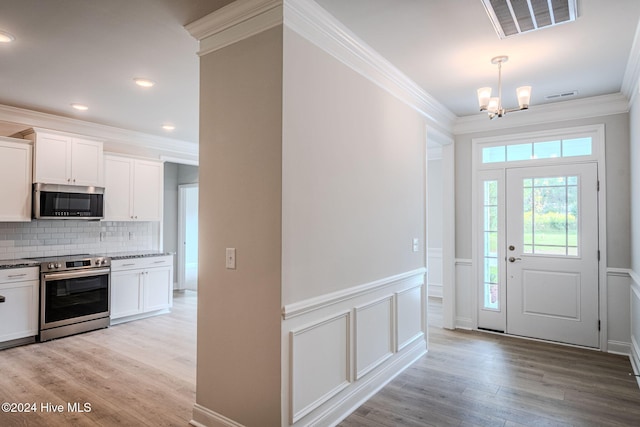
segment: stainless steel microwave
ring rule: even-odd
[[[91,187],[35,183],[33,186],[33,217],[37,219],[75,219],[98,220],[104,217],[104,187]]]

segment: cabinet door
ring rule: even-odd
[[[35,150],[34,182],[38,183],[60,184],[67,185],[71,184],[71,138],[66,136],[42,133],[38,133],[36,137]]]
[[[164,167],[162,163],[153,161],[135,160],[135,165],[133,183],[133,203],[134,219],[144,221],[161,221],[162,217],[163,189],[163,177]]]
[[[131,185],[133,178],[133,160],[114,156],[105,156],[105,193],[104,197],[105,205],[104,219],[111,221],[131,221],[133,215]]]
[[[145,273],[144,284],[144,311],[150,311],[168,308],[172,306],[173,288],[172,284],[173,278],[172,268],[167,268],[161,267],[159,268],[148,269]]]
[[[18,282],[7,284],[0,284],[0,295],[5,296],[5,301],[0,304],[0,342],[38,335],[38,308],[39,294],[38,296],[39,285],[39,281],[29,281],[27,282]]]
[[[123,272],[111,272],[111,319],[115,319],[141,313],[143,308],[142,303],[142,273],[138,270],[132,270]]]
[[[71,155],[71,177],[73,185],[92,186],[102,186],[103,182],[103,146],[101,142],[81,139],[73,137]]]
[[[0,141],[0,183],[4,183],[0,187],[0,222],[17,221],[31,221],[31,198],[32,194],[31,181],[31,145],[22,143],[16,143]]]

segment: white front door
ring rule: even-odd
[[[505,179],[505,210],[506,232],[505,238],[506,314],[506,333],[591,347],[599,347],[598,266],[598,224],[597,165],[593,163],[514,168],[507,169]]]

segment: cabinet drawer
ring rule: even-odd
[[[12,283],[16,282],[23,281],[39,280],[39,267],[27,267],[25,268],[14,268],[4,269],[0,270],[0,289],[6,283]]]
[[[133,258],[117,260],[112,260],[111,265],[112,271],[118,271],[134,269],[141,269],[159,267],[172,266],[173,262],[173,257],[169,254],[160,256]]]

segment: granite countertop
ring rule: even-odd
[[[109,257],[113,260],[130,259],[134,258],[153,257],[172,255],[175,253],[169,252],[147,251],[143,252],[137,251],[132,252],[122,252],[106,254],[105,256]]]
[[[101,254],[104,256],[109,257],[113,260],[127,259],[149,257],[154,257],[172,255],[176,254],[172,252],[146,251],[133,251],[131,252],[122,252],[106,254]],[[37,267],[40,265],[40,261],[32,259],[8,259],[6,260],[0,260],[0,269],[24,268],[27,267]]]
[[[10,260],[0,260],[0,269],[24,268],[27,267],[39,267],[40,263],[36,260],[20,259],[12,259]]]

